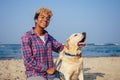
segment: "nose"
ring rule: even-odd
[[[49,22],[50,20],[50,18],[46,17],[45,16],[43,20]]]
[[[81,33],[85,36],[86,36],[86,32]]]
[[[40,17],[40,20],[48,22],[50,22],[50,18],[48,17]]]

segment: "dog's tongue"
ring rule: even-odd
[[[85,46],[86,45],[85,42],[80,42],[79,41],[78,46]]]

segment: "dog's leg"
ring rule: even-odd
[[[62,63],[62,60],[59,56],[55,63],[55,69],[59,71],[60,67]]]
[[[79,80],[84,80],[84,74],[83,67],[83,63],[82,61],[80,73],[78,77]]]
[[[65,76],[65,80],[70,80],[70,75],[63,75]]]
[[[82,69],[78,77],[79,79],[80,80],[84,80],[83,70]]]
[[[55,66],[56,70],[60,71],[59,70],[63,56],[64,56],[64,51],[61,51],[59,54],[59,56],[55,63],[56,67]]]

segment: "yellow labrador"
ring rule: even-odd
[[[58,58],[56,62],[57,70],[63,74],[65,79],[66,80],[84,80],[83,73],[83,66],[81,54],[81,49],[84,45],[85,47],[85,42],[84,42],[86,37],[86,33],[84,32],[82,33],[75,33],[70,36],[67,40],[63,50],[61,51]]]

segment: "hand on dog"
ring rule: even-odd
[[[53,68],[48,68],[47,70],[47,74],[50,74],[51,75],[55,73],[57,71]]]

